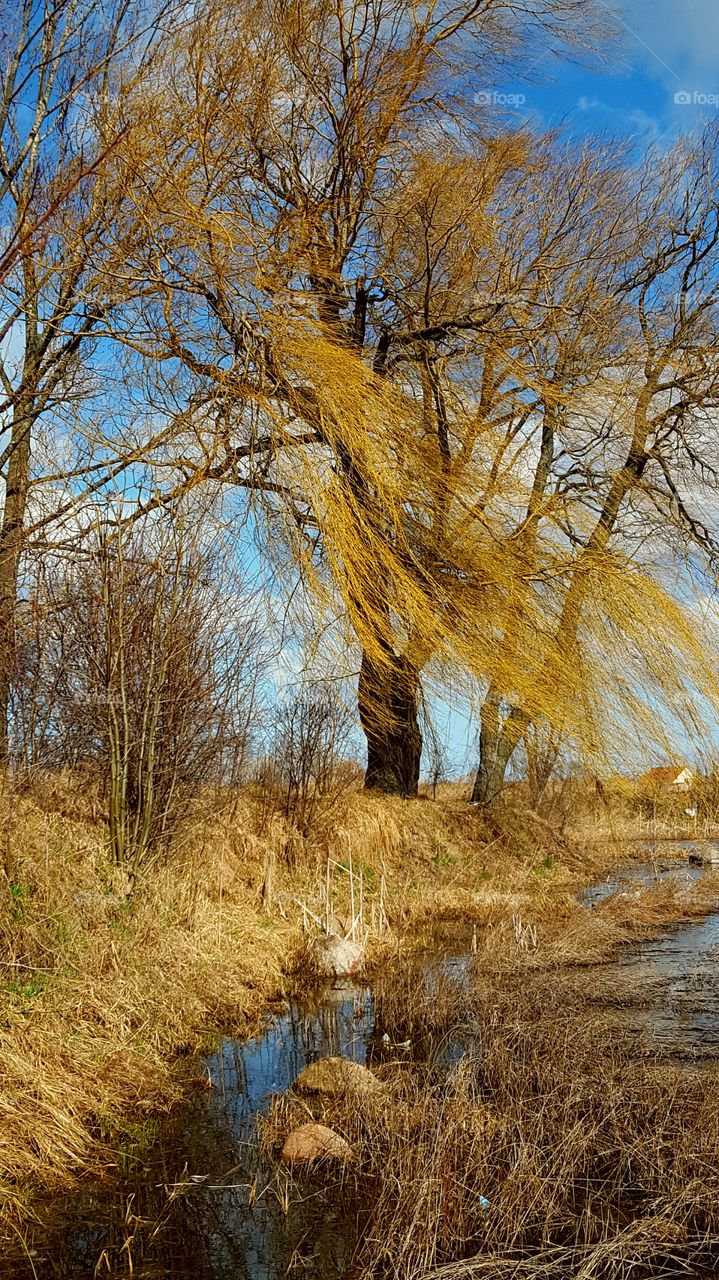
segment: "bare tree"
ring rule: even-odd
[[[178,821],[200,804],[203,790],[238,786],[247,776],[253,751],[263,659],[262,641],[240,581],[213,547],[203,549],[185,519],[178,517],[144,530],[104,526],[81,555],[48,575],[44,565],[20,616],[28,689],[13,718],[21,760],[34,768],[83,767],[99,775],[107,801],[110,845],[114,865],[134,873],[141,864],[166,849]],[[18,677],[17,686],[21,694],[26,683]]]
[[[432,725],[429,740],[430,746],[427,773],[428,779],[432,792],[432,799],[437,800],[437,787],[447,776],[447,759],[445,747],[436,731]]]
[[[350,733],[352,721],[345,704],[331,687],[318,687],[298,691],[280,706],[272,742],[272,761],[277,782],[282,791],[284,811],[292,824],[304,837],[308,834],[322,808],[346,788],[347,782],[339,767]]]
[[[7,759],[9,697],[14,664],[14,626],[18,579],[32,475],[34,447],[41,422],[63,436],[71,406],[90,394],[92,383],[89,365],[94,343],[119,291],[108,273],[97,270],[113,237],[110,231],[124,194],[115,156],[129,125],[118,120],[116,104],[124,67],[129,83],[151,59],[154,42],[153,27],[161,13],[161,5],[147,7],[131,0],[21,0],[9,19],[0,55],[0,205],[5,241],[0,252],[0,473],[6,485],[0,529],[0,762]],[[131,74],[127,74],[129,50],[136,54]]]

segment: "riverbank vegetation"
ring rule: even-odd
[[[532,973],[574,962],[607,960],[622,945],[651,937],[668,924],[717,908],[712,876],[689,893],[681,878],[609,899],[590,912],[573,895],[590,880],[599,880],[626,855],[622,845],[585,851],[518,815],[491,818],[465,804],[378,798],[348,791],[305,841],[299,853],[293,828],[258,789],[213,801],[179,832],[173,855],[143,869],[131,893],[123,891],[108,853],[106,824],[98,820],[98,796],[67,774],[3,797],[3,828],[10,887],[0,919],[3,952],[0,1057],[4,1125],[0,1149],[0,1192],[6,1228],[23,1223],[37,1197],[95,1176],[111,1176],[128,1144],[139,1153],[152,1133],[152,1121],[202,1082],[196,1054],[220,1031],[248,1034],[270,1003],[311,970],[311,943],[327,926],[367,944],[367,964],[381,968],[432,943],[442,920],[470,947],[495,978],[521,964]]]
[[[113,1168],[128,1116],[133,1127],[182,1096],[189,1083],[184,1066],[216,1030],[249,1032],[266,1005],[286,989],[292,971],[303,964],[308,939],[330,915],[333,928],[369,939],[378,956],[391,952],[441,914],[483,923],[503,916],[511,902],[532,901],[535,909],[565,895],[578,873],[578,859],[555,863],[559,850],[535,834],[519,848],[512,832],[487,834],[480,816],[458,808],[350,795],[302,852],[287,856],[294,830],[278,812],[268,816],[266,796],[251,793],[213,802],[178,834],[173,855],[143,870],[131,893],[119,883],[108,849],[106,822],[98,821],[98,799],[86,783],[64,776],[3,797],[2,824],[8,884],[0,918],[3,1017],[0,1032],[0,1107],[5,1118],[0,1146],[0,1191],[4,1223],[22,1220],[35,1191],[71,1186],[80,1175]]]
[[[647,1049],[611,1012],[612,1003],[631,1002],[632,992],[619,981],[613,993],[567,968],[527,979],[521,960],[498,978],[489,953],[476,961],[469,982],[459,987],[446,977],[427,986],[414,970],[393,978],[380,998],[377,1015],[395,1043],[410,1035],[418,1057],[373,1064],[385,1088],[363,1095],[361,1107],[353,1096],[316,1102],[313,1110],[347,1139],[355,1156],[339,1182],[331,1169],[324,1178],[331,1203],[347,1203],[358,1224],[351,1273],[366,1280],[391,1274],[409,1280],[468,1280],[472,1277],[623,1278],[711,1274],[719,1249],[719,1175],[716,1159],[717,1080],[712,1071],[689,1071]],[[308,1110],[290,1095],[280,1101],[263,1134],[269,1147]],[[447,1062],[447,1047],[462,1045],[462,1059]]]
[[[33,1186],[60,1187],[116,1161],[119,1132],[171,1104],[185,1085],[178,1067],[218,1028],[249,1026],[293,971],[311,973],[306,939],[315,930],[367,941],[369,964],[414,945],[438,918],[475,925],[478,956],[489,937],[500,967],[503,941],[538,968],[584,953],[595,957],[709,904],[709,890],[664,889],[585,912],[571,896],[616,855],[597,835],[708,833],[717,821],[714,784],[671,805],[629,797],[617,783],[685,754],[710,779],[719,722],[716,607],[719,372],[719,129],[714,125],[642,156],[606,137],[576,139],[494,109],[473,76],[534,75],[545,56],[601,58],[618,32],[606,6],[592,0],[346,0],[197,0],[19,0],[0,38],[0,1074],[0,1198],[7,1223],[21,1224]],[[465,792],[448,780],[469,769]]]

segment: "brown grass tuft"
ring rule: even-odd
[[[716,1156],[719,1083],[713,1073],[697,1074],[635,1055],[632,1047],[571,975],[537,975],[530,987],[514,979],[499,984],[485,969],[463,1001],[462,1022],[471,1026],[474,1049],[445,1073],[423,1060],[404,1070],[386,1094],[364,1100],[362,1104],[325,1108],[325,1122],[333,1124],[358,1153],[357,1167],[333,1193],[349,1199],[361,1225],[352,1272],[363,1280],[389,1275],[404,1280],[482,1276],[600,1279],[687,1273],[719,1255],[719,1163]],[[427,999],[422,1015],[426,1032],[432,1027],[435,1000]],[[446,1035],[446,1003],[441,1002],[437,1036]]]
[[[307,947],[303,925],[332,916],[333,925],[369,936],[369,960],[380,963],[402,951],[429,944],[442,917],[455,921],[465,949],[476,923],[478,952],[492,953],[495,970],[505,965],[556,963],[573,947],[586,953],[589,938],[595,955],[640,932],[624,918],[628,906],[606,904],[589,918],[572,900],[571,887],[598,874],[596,861],[582,869],[581,855],[529,823],[524,831],[516,818],[491,825],[462,804],[419,803],[349,793],[297,852],[296,837],[277,814],[268,815],[253,794],[202,807],[204,816],[187,823],[171,859],[148,868],[126,902],[107,862],[105,832],[91,788],[65,776],[45,779],[40,789],[0,796],[5,875],[0,885],[0,1120],[0,1209],[7,1223],[20,1223],[40,1189],[67,1188],[83,1173],[98,1176],[119,1162],[118,1148],[140,1141],[150,1119],[181,1096],[188,1073],[181,1064],[217,1030],[243,1031],[283,987],[288,971]],[[397,1040],[424,1034],[414,993],[396,989]],[[666,899],[640,927],[655,928],[683,905]],[[531,952],[517,942],[516,923],[537,930],[538,947]]]

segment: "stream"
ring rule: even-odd
[[[258,1118],[269,1111],[273,1096],[286,1090],[304,1066],[327,1055],[341,1055],[371,1065],[396,1049],[386,1049],[382,986],[392,975],[370,988],[336,984],[311,999],[292,1000],[251,1039],[226,1038],[202,1064],[211,1087],[200,1089],[164,1126],[149,1155],[113,1179],[73,1194],[64,1206],[51,1208],[51,1225],[28,1236],[29,1257],[18,1257],[11,1274],[19,1280],[92,1280],[93,1276],[131,1274],[138,1280],[278,1280],[291,1272],[316,1280],[342,1275],[354,1244],[356,1223],[341,1218],[319,1186],[289,1198],[289,1176],[273,1161],[263,1156],[256,1138]],[[623,981],[635,995],[615,1015],[634,1026],[649,1050],[702,1062],[719,1058],[719,912],[670,931],[658,940],[627,950],[611,964],[599,966],[603,978]],[[579,896],[589,911],[608,897],[670,878],[689,886],[708,870],[687,865],[685,849],[666,849],[646,862],[631,863]],[[419,982],[465,981],[470,960],[468,938],[460,945],[455,937],[417,964]],[[450,1043],[413,1045],[412,1052],[445,1067],[465,1051],[461,1030]]]

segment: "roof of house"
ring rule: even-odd
[[[657,786],[667,786],[675,784],[681,775],[686,772],[692,775],[692,771],[687,765],[681,765],[677,766],[657,767],[650,770],[641,777],[639,781],[646,785]]]

